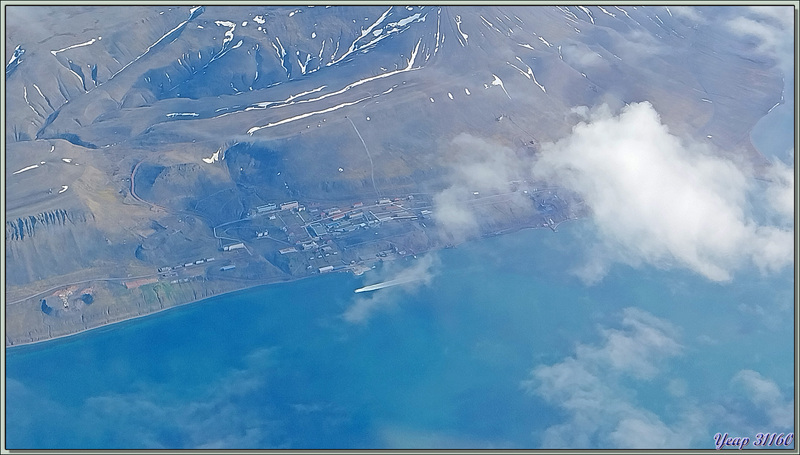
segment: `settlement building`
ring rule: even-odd
[[[274,203],[270,203],[270,204],[263,205],[256,207],[258,213],[263,213],[276,210],[278,206]]]
[[[235,244],[227,245],[223,247],[223,251],[230,251],[238,249],[242,249],[246,247],[245,246],[244,243],[240,242]]]
[[[299,207],[299,203],[296,201],[289,201],[291,202],[286,202],[281,204],[280,208],[282,211],[296,209]]]

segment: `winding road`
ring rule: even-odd
[[[363,138],[360,134],[352,120],[348,117],[346,117],[350,122],[362,143],[367,153],[371,166],[371,177],[373,186],[377,195],[380,200],[381,194],[377,188],[374,177],[374,164],[369,151]]]
[[[144,162],[140,160],[134,167],[131,173],[131,180],[130,191],[131,195],[134,199],[138,201],[146,204],[153,208],[157,211],[167,211],[166,208],[150,202],[145,200],[138,196],[135,192],[135,175],[137,171],[139,166]]]

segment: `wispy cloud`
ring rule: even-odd
[[[696,23],[706,23],[705,19],[700,12],[696,9],[692,7],[688,6],[674,6],[670,5],[670,11],[677,16],[684,18]]]
[[[795,14],[793,5],[786,5],[782,6],[751,6],[745,10],[745,14],[727,20],[725,24],[730,31],[739,36],[755,38],[758,51],[780,60],[784,70],[788,75],[793,65],[794,57],[793,47],[794,43],[793,20]]]
[[[448,449],[495,449],[513,446],[513,442],[501,441],[503,442],[483,440],[469,434],[464,434],[442,430],[419,429],[397,424],[382,425],[377,431],[378,436],[385,447],[393,449],[421,449],[425,450]]]
[[[765,414],[769,421],[764,422],[778,431],[794,428],[794,422],[793,401],[784,397],[777,384],[773,381],[752,370],[740,370],[731,381],[733,388],[744,392],[743,396],[759,411]]]
[[[680,355],[683,349],[677,338],[677,330],[670,324],[644,311],[627,307],[623,312],[620,329],[601,329],[603,341],[596,345],[578,345],[575,355],[553,365],[540,365],[533,369],[530,379],[522,383],[525,389],[558,407],[567,415],[566,422],[546,428],[542,442],[543,448],[674,448],[690,446],[705,433],[706,419],[697,409],[687,407],[676,422],[665,423],[658,415],[635,402],[635,394],[628,385],[631,379],[637,382],[652,380],[670,358]]]
[[[460,242],[479,233],[480,227],[475,213],[469,206],[475,191],[482,194],[493,193],[509,193],[513,181],[522,179],[527,173],[524,165],[530,162],[522,153],[504,145],[468,134],[462,133],[455,137],[443,156],[450,171],[449,186],[434,197],[434,219],[442,234],[450,241]]]
[[[576,125],[569,136],[555,143],[543,144],[541,156],[532,169],[534,177],[573,190],[583,198],[592,211],[592,219],[597,229],[598,240],[588,263],[578,272],[588,284],[602,279],[611,263],[620,262],[635,265],[647,263],[660,267],[686,267],[714,281],[731,280],[733,271],[749,262],[766,272],[778,270],[792,263],[792,229],[785,226],[759,225],[748,212],[747,196],[752,190],[752,179],[732,162],[714,155],[714,151],[704,144],[681,139],[670,133],[651,104],[645,102],[628,105],[616,116],[604,104],[588,113],[587,120]],[[788,215],[785,192],[792,177],[779,168],[782,211]]]
[[[563,412],[565,421],[545,428],[541,442],[542,448],[571,448],[578,449],[611,448],[697,448],[713,446],[713,434],[723,429],[732,436],[752,436],[768,427],[777,432],[789,430],[794,427],[793,402],[774,381],[753,370],[742,370],[733,375],[727,387],[720,387],[718,396],[698,396],[693,393],[691,377],[681,376],[672,360],[680,357],[704,355],[683,346],[680,333],[672,324],[640,309],[625,308],[618,328],[600,327],[601,339],[595,344],[577,344],[573,355],[551,365],[543,364],[536,366],[522,385],[527,392],[540,397]],[[663,386],[673,399],[668,408],[658,410],[636,396],[640,391]]]
[[[372,277],[375,283],[398,283],[368,293],[356,294],[352,303],[342,315],[343,319],[349,323],[360,324],[366,323],[375,312],[393,305],[397,302],[398,297],[403,293],[415,292],[419,288],[430,284],[437,271],[439,264],[439,258],[434,252],[422,256],[413,262],[411,266],[405,268],[393,262],[387,263],[377,277]]]
[[[15,379],[12,372],[7,374],[5,379],[6,415],[5,423],[6,449],[62,449],[66,446],[61,432],[42,431],[42,416],[46,416],[52,421],[70,425],[75,421],[74,414],[57,399],[52,399],[22,381]]]
[[[204,448],[245,449],[281,448],[287,446],[290,438],[286,433],[283,411],[278,411],[268,398],[269,394],[268,377],[275,360],[271,349],[263,348],[252,352],[243,358],[241,369],[233,369],[209,381],[205,386],[194,391],[191,398],[185,397],[171,386],[154,382],[145,382],[132,390],[97,393],[72,406],[46,399],[19,381],[10,380],[9,392],[28,403],[31,418],[13,416],[18,426],[11,427],[16,439],[34,442],[35,446],[26,448],[157,449]],[[50,433],[41,423],[50,420],[68,428],[75,427],[73,431],[61,430]],[[263,399],[264,407],[258,407],[251,403]]]
[[[97,427],[119,429],[113,440],[123,448],[218,448],[235,449],[277,447],[285,446],[287,441],[280,415],[267,404],[261,409],[245,404],[259,399],[268,392],[267,381],[269,368],[273,363],[270,349],[264,348],[250,353],[244,360],[244,369],[233,369],[215,381],[210,381],[207,388],[199,392],[195,399],[186,401],[174,396],[174,391],[160,390],[156,387],[136,392],[104,394],[88,398],[80,412],[83,416],[80,420],[89,428],[93,422],[104,422]],[[102,438],[94,444],[102,445]]]
[[[460,242],[478,234],[480,230],[476,215],[468,206],[468,189],[460,186],[451,186],[434,196],[434,212],[433,217],[441,234],[450,241],[455,242]]]
[[[567,137],[553,143],[542,143],[540,155],[535,158],[518,150],[467,134],[458,135],[445,153],[450,172],[449,186],[434,197],[434,217],[443,239],[448,242],[460,242],[480,233],[483,220],[471,203],[474,193],[507,193],[518,199],[521,195],[510,191],[511,181],[528,180],[565,188],[577,194],[589,206],[597,240],[587,247],[587,259],[576,272],[587,284],[596,283],[604,277],[611,265],[618,262],[634,266],[647,264],[662,268],[684,267],[714,281],[730,281],[737,270],[754,265],[766,274],[779,271],[792,263],[794,180],[792,168],[777,160],[764,176],[769,184],[756,184],[752,169],[724,157],[708,143],[682,138],[672,134],[649,101],[625,106],[617,114],[604,104],[594,108],[580,106],[570,110],[581,120]],[[762,221],[765,206],[771,208],[771,216]],[[767,201],[756,207],[750,205],[752,200]],[[514,200],[522,208],[526,202]]]
[[[585,44],[576,41],[564,43],[561,48],[561,53],[564,61],[571,66],[580,69],[589,68],[604,64],[604,61],[601,55],[591,49]]]
[[[794,216],[794,171],[791,166],[787,165],[776,159],[768,172],[766,177],[769,181],[765,193],[765,197],[775,216],[772,222],[779,223],[791,223]]]

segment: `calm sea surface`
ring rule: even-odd
[[[685,354],[670,364],[686,381],[689,395],[723,400],[723,387],[739,369],[754,369],[788,392],[792,387],[792,271],[770,277],[742,274],[731,285],[712,284],[687,272],[616,266],[602,283],[588,288],[569,272],[580,263],[588,221],[562,225],[557,231],[530,230],[483,240],[439,252],[440,263],[430,284],[414,290],[384,289],[369,297],[387,299],[364,324],[351,324],[341,317],[358,296],[352,290],[379,280],[380,269],[362,275],[334,274],[287,284],[265,286],[215,298],[61,340],[7,350],[7,430],[9,448],[91,448],[222,447],[228,448],[493,447],[539,448],[543,430],[564,420],[562,412],[521,388],[534,366],[555,364],[574,354],[577,344],[598,344],[602,327],[619,327],[622,308],[637,307],[678,326]],[[656,380],[638,389],[638,399],[655,412],[669,412],[666,384]],[[757,306],[775,315],[771,326],[744,309]]]

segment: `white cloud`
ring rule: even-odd
[[[456,186],[452,186],[435,195],[433,200],[434,204],[434,209],[433,217],[441,231],[445,235],[455,242],[459,242],[475,235],[479,232],[479,227],[477,219],[474,213],[468,208],[468,199],[467,195],[470,194],[466,188]]]
[[[521,180],[525,174],[525,165],[528,161],[511,148],[476,137],[466,133],[462,133],[455,137],[445,153],[445,161],[451,172],[449,178],[450,186],[434,196],[434,204],[433,217],[442,234],[450,241],[458,243],[479,233],[479,225],[475,212],[469,207],[475,191],[482,194],[491,193],[509,193],[512,180]]]
[[[398,291],[413,292],[423,285],[429,285],[435,274],[440,261],[436,253],[430,253],[419,258],[409,267],[398,270],[398,266],[393,263],[387,263],[384,269],[374,281],[379,282],[394,282],[399,283],[379,290],[371,291],[367,294],[356,294],[352,304],[342,316],[347,322],[359,324],[364,323],[377,311],[386,308],[395,304]]]
[[[674,329],[668,324],[643,311],[628,307],[624,312],[622,326],[628,330],[606,329],[602,331],[605,341],[605,346],[601,349],[584,346],[580,346],[577,351],[578,357],[590,359],[594,362],[606,364],[615,370],[626,373],[638,378],[651,378],[658,372],[655,362],[662,358],[677,355],[681,349],[680,345],[675,341]]]
[[[747,14],[727,20],[725,24],[730,31],[737,35],[744,37],[754,37],[757,42],[757,50],[779,60],[782,68],[787,77],[791,76],[794,60],[794,30],[793,26],[794,6],[790,5],[782,6],[752,6],[745,10]]]
[[[737,34],[747,36],[752,36],[758,38],[761,42],[761,48],[764,50],[774,49],[778,43],[778,39],[776,35],[776,31],[774,27],[770,25],[754,19],[743,17],[737,17],[728,21],[727,24],[732,31]]]
[[[769,182],[764,195],[770,206],[778,216],[787,221],[792,220],[794,216],[794,170],[789,166],[779,160],[775,159],[766,176]]]
[[[629,416],[619,421],[616,428],[610,433],[609,438],[614,444],[614,447],[635,448],[640,448],[644,449],[649,448],[678,447],[682,445],[680,441],[680,435],[666,425],[656,416],[649,413],[632,411]]]
[[[487,449],[512,446],[512,442],[487,441],[478,439],[471,435],[452,433],[445,430],[416,429],[398,424],[381,425],[377,430],[377,434],[383,446],[390,449],[461,449],[465,448],[476,449]]]
[[[688,268],[714,281],[731,280],[733,271],[749,262],[761,268],[764,272],[777,270],[792,263],[792,232],[790,228],[760,225],[747,214],[747,196],[753,181],[730,161],[715,156],[706,145],[683,140],[671,134],[649,102],[628,105],[616,117],[605,104],[590,112],[588,120],[575,126],[571,135],[557,142],[542,145],[542,155],[533,167],[533,177],[573,190],[583,198],[592,211],[599,242],[593,247],[589,261],[579,274],[589,283],[601,279],[610,264],[617,261],[636,266],[644,262],[660,267],[678,266]]]
[[[795,7],[791,5],[775,6],[767,6],[759,5],[757,6],[749,6],[748,8],[752,15],[769,21],[776,26],[788,31],[792,30],[794,26]]]
[[[670,380],[667,387],[667,391],[673,396],[679,398],[685,396],[687,392],[688,388],[686,381],[680,378],[675,378]]]
[[[567,415],[567,421],[547,428],[542,442],[543,448],[686,448],[703,436],[706,418],[694,408],[684,410],[680,418],[670,426],[652,412],[636,404],[631,398],[636,394],[622,385],[629,377],[640,380],[652,379],[667,359],[679,355],[682,349],[676,338],[676,330],[668,323],[638,309],[628,308],[623,311],[622,329],[602,329],[603,341],[598,345],[579,345],[574,356],[553,365],[540,365],[532,371],[530,380],[523,382],[523,387],[562,409]]]
[[[697,23],[705,23],[705,19],[698,10],[692,7],[686,6],[674,6],[670,5],[670,10],[674,15],[685,18]]]
[[[384,309],[396,303],[389,292],[377,292],[377,291],[365,296],[359,296],[355,297],[353,303],[342,315],[345,321],[356,324],[361,324],[366,322],[373,313],[381,309]]]
[[[750,370],[741,370],[734,377],[731,382],[734,387],[739,387],[743,388],[746,394],[746,398],[758,409],[765,413],[770,419],[769,425],[775,427],[775,430],[793,428],[794,422],[793,402],[784,398],[777,384],[773,381],[764,377],[756,371]]]
[[[564,61],[571,66],[578,68],[578,69],[589,68],[603,63],[603,59],[601,55],[589,48],[584,43],[566,43],[562,45],[561,51]]]
[[[74,428],[75,433],[86,429],[82,420],[76,424],[75,413],[61,402],[60,398],[52,399],[40,389],[35,386],[14,378],[14,371],[6,373],[5,382],[5,439],[6,449],[56,449],[66,447],[68,442],[64,431],[42,431],[42,422],[45,415],[50,421],[58,422],[69,430]]]
[[[233,449],[279,447],[286,445],[285,432],[280,422],[283,418],[279,412],[267,405],[259,410],[242,404],[264,395],[267,390],[268,371],[273,364],[271,349],[259,349],[244,357],[245,369],[228,371],[199,391],[194,399],[185,401],[175,397],[174,391],[156,384],[140,391],[121,393],[110,393],[89,397],[73,415],[89,435],[93,435],[91,428],[96,427],[113,434],[113,439],[120,445],[135,448],[221,448]],[[102,445],[109,435],[98,434],[89,437],[97,438],[95,445]]]
[[[615,47],[616,53],[624,60],[632,59],[636,62],[643,63],[656,55],[662,55],[670,53],[675,50],[646,31],[637,28],[633,28],[623,34],[623,39],[616,42]],[[634,62],[628,62],[629,64]]]
[[[544,429],[541,444],[543,448],[562,448],[585,449],[605,448],[678,449],[709,447],[713,444],[712,435],[723,427],[732,435],[753,435],[769,426],[769,431],[784,432],[794,427],[793,401],[783,393],[775,382],[752,370],[741,370],[733,376],[728,387],[717,396],[708,396],[703,401],[692,395],[688,377],[673,376],[670,360],[687,352],[698,355],[693,349],[685,350],[679,341],[680,336],[673,325],[637,308],[625,308],[618,328],[600,328],[601,340],[593,344],[579,344],[572,355],[552,365],[537,365],[521,385],[527,392],[540,397],[560,410],[565,417],[563,421]],[[660,417],[644,400],[636,400],[638,392],[662,385],[673,401]]]

